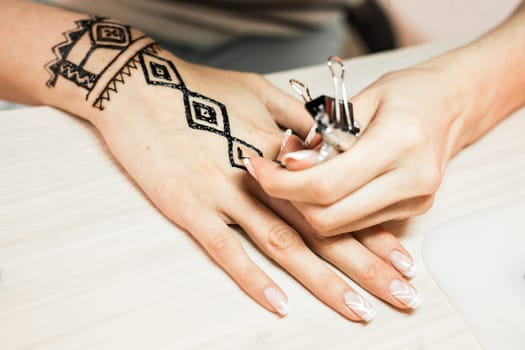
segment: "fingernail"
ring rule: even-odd
[[[409,257],[398,250],[392,250],[388,257],[391,262],[394,266],[397,269],[406,276],[410,278],[415,276],[416,271],[416,267],[412,261]]]
[[[264,290],[264,294],[269,303],[273,306],[280,315],[284,316],[288,314],[289,310],[290,309],[287,301],[284,295],[276,289],[272,287],[269,287]]]
[[[314,124],[310,130],[309,131],[303,143],[304,146],[306,147],[310,146],[311,143],[317,132],[317,125]]]
[[[253,177],[256,179],[257,178],[255,172],[255,171],[252,164],[250,160],[251,159],[247,157],[243,157],[242,160],[243,164],[247,170],[251,175]]]
[[[289,139],[292,134],[292,130],[291,129],[287,129],[284,134],[284,136],[281,144],[280,151],[281,152],[283,151]]]
[[[351,291],[347,291],[343,297],[344,303],[355,313],[359,316],[365,321],[368,322],[372,320],[376,315],[376,310],[361,296],[355,292]]]
[[[300,150],[302,151],[291,152],[284,155],[281,161],[286,166],[286,162],[290,159],[297,160],[297,161],[306,159],[310,157],[311,156],[316,154],[316,152],[312,150]]]
[[[395,279],[390,282],[389,288],[391,295],[400,301],[407,306],[412,309],[416,309],[420,305],[422,301],[422,296],[412,287],[408,284],[399,280]]]

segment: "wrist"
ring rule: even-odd
[[[139,66],[144,63],[140,60],[139,53],[148,52],[154,55],[160,50],[153,39],[136,29],[112,20],[94,17],[77,20],[71,28],[63,33],[64,39],[52,48],[54,58],[44,66],[49,74],[46,84],[47,88],[42,90],[38,97],[42,102],[67,111],[86,119],[97,125],[99,120],[107,113],[113,99],[123,91],[137,91],[138,87],[133,82],[132,75],[141,73]],[[128,93],[127,98],[132,100],[133,96]]]
[[[418,67],[432,71],[445,90],[440,97],[448,112],[449,155],[453,156],[463,148],[476,141],[509,112],[498,108],[501,96],[497,82],[502,80],[497,71],[487,69],[485,56],[487,53],[477,48],[477,42],[449,52],[420,64]]]

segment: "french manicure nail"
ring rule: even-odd
[[[311,129],[309,131],[303,143],[303,144],[305,147],[309,147],[315,136],[317,132],[317,125],[313,125]]]
[[[283,139],[281,143],[280,151],[281,153],[284,149],[289,139],[292,134],[292,130],[291,129],[287,129],[284,134],[284,135]]]
[[[376,310],[361,296],[355,292],[351,291],[347,291],[343,297],[344,303],[355,313],[359,316],[365,321],[368,322],[372,320],[376,315]]]
[[[389,289],[391,295],[400,301],[407,306],[412,309],[416,309],[420,305],[422,301],[422,296],[412,287],[408,284],[399,280],[395,279],[390,282]]]
[[[412,261],[408,256],[404,254],[400,251],[395,249],[391,251],[388,257],[393,266],[406,276],[410,278],[415,276],[416,271],[416,267]]]
[[[316,154],[316,152],[312,150],[300,150],[302,151],[291,152],[284,155],[281,161],[286,166],[286,162],[290,159],[297,160],[297,161],[306,159],[315,154]]]
[[[288,314],[289,310],[290,309],[287,301],[284,295],[276,289],[272,287],[269,287],[264,290],[264,294],[269,303],[273,306],[280,315],[284,316]]]
[[[243,164],[247,170],[251,175],[253,177],[256,179],[257,178],[255,172],[255,171],[252,164],[250,160],[251,159],[247,157],[243,157],[242,160]]]

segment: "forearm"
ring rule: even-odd
[[[74,21],[81,19],[81,15],[44,5],[30,2],[4,0],[0,1],[2,10],[0,16],[0,41],[2,49],[0,53],[0,98],[16,102],[31,104],[51,104],[58,98],[59,93],[80,93],[76,91],[68,91],[64,89],[50,90],[46,83],[51,77],[49,72],[45,68],[47,63],[56,58],[52,51],[53,46],[65,40],[62,33],[72,28]]]
[[[188,65],[167,52],[159,49],[155,44],[153,39],[136,29],[108,19],[97,18],[31,2],[0,0],[2,11],[0,17],[0,33],[8,33],[0,36],[2,49],[0,55],[0,99],[29,104],[43,104],[57,107],[93,122],[104,118],[108,113],[121,114],[123,110],[132,110],[140,114],[141,110],[149,108],[139,102],[138,96],[142,94],[149,83],[148,79],[131,77],[131,72],[151,71],[156,62],[172,69],[168,72],[160,71],[161,79],[163,73],[169,74],[175,88],[178,81],[178,70],[183,71],[185,77],[192,81],[191,74],[185,69]],[[155,61],[146,68],[137,69],[145,57]],[[158,66],[161,70],[167,68]]]
[[[451,98],[448,103],[454,105],[453,109],[457,114],[452,132],[456,132],[456,141],[451,153],[455,153],[465,146],[475,141],[488,131],[496,124],[525,103],[525,39],[525,1],[519,7],[511,18],[501,25],[474,42],[430,61],[425,62],[420,66],[436,68],[450,82]]]

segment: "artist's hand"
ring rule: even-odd
[[[436,190],[440,184],[447,161],[457,149],[456,139],[459,131],[457,113],[450,107],[454,105],[448,94],[453,88],[453,81],[446,81],[433,69],[420,67],[387,74],[352,99],[355,115],[365,129],[357,144],[351,149],[321,164],[313,166],[319,153],[310,149],[285,155],[286,166],[295,170],[283,169],[276,164],[261,158],[253,159],[252,163],[257,180],[267,193],[274,197],[290,200],[311,225],[323,236],[331,236],[366,228],[387,221],[407,218],[427,211],[432,204]]]
[[[286,296],[276,283],[247,256],[230,224],[239,225],[262,251],[279,264],[322,301],[351,320],[370,319],[374,314],[373,308],[336,274],[308,246],[330,261],[367,290],[399,308],[415,307],[419,297],[394,266],[410,275],[413,271],[411,258],[391,233],[381,229],[370,233],[324,241],[316,238],[316,234],[287,202],[274,202],[260,191],[258,185],[241,166],[248,165],[240,158],[257,156],[254,146],[271,159],[278,154],[283,135],[275,122],[306,132],[311,119],[296,100],[275,88],[259,76],[211,69],[188,64],[163,53],[173,61],[186,85],[187,93],[180,89],[146,83],[142,72],[133,71],[131,76],[105,106],[104,111],[92,119],[116,157],[160,210],[169,218],[192,234],[217,263],[233,278],[244,291],[266,308],[285,314],[288,309]],[[210,107],[208,111],[198,116],[197,108]],[[211,100],[224,104],[225,110]],[[297,121],[301,113],[305,119]]]

